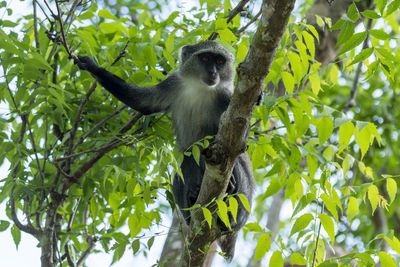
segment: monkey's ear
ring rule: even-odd
[[[187,45],[183,47],[182,46],[181,56],[181,60],[183,64],[190,56],[193,52],[193,45]]]

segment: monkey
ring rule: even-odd
[[[235,73],[234,68],[234,56],[220,44],[214,41],[206,40],[193,45],[185,45],[181,51],[181,62],[177,71],[155,86],[140,87],[125,81],[105,69],[100,67],[88,56],[78,56],[79,62],[76,63],[80,69],[88,71],[101,85],[119,100],[135,110],[145,115],[160,112],[167,112],[172,114],[172,120],[175,131],[177,145],[180,151],[184,152],[196,142],[207,136],[216,136],[221,115],[227,109],[233,93]],[[191,207],[196,203],[205,170],[205,161],[202,155],[198,165],[193,156],[184,155],[181,165],[183,179],[176,173],[172,185],[172,189],[174,196],[186,223],[190,226],[190,211],[186,209]],[[253,198],[254,180],[251,163],[246,151],[237,157],[226,193],[238,199],[237,194],[245,194],[250,204]],[[236,223],[233,219],[232,214],[229,214],[232,232],[228,230],[221,221],[218,225],[224,234],[218,241],[228,263],[232,260],[238,231],[246,224],[249,214],[239,199],[239,204]]]

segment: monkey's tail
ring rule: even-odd
[[[232,231],[223,236],[218,239],[218,243],[223,253],[224,251],[225,255],[224,255],[227,262],[230,263],[232,260],[235,252],[235,248],[236,242],[238,236],[238,232],[236,231]]]

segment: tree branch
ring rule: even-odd
[[[14,185],[12,189],[11,188],[10,201],[10,209],[11,217],[16,226],[22,231],[27,233],[30,234],[38,239],[39,239],[42,233],[41,231],[35,228],[31,225],[26,225],[22,224],[18,218],[17,213],[16,215],[16,210],[14,198],[14,191],[16,186]]]
[[[226,191],[235,161],[239,154],[244,153],[246,149],[246,133],[256,103],[262,90],[263,84],[281,39],[285,31],[295,0],[280,1],[276,0],[264,0],[262,6],[262,14],[256,33],[244,62],[240,63],[237,70],[238,78],[234,94],[226,112],[222,115],[217,136],[214,144],[205,151],[206,169],[201,188],[196,204],[204,205],[216,199],[223,197]],[[185,262],[187,266],[201,266],[204,261],[205,256],[202,250],[219,236],[215,229],[210,230],[207,224],[202,225],[203,216],[201,212],[192,212],[191,229],[189,237],[190,249],[190,255],[185,255]]]
[[[250,1],[248,0],[241,0],[234,9],[229,12],[227,19],[227,24],[231,22],[235,16],[241,12],[246,4]],[[215,40],[218,36],[219,35],[217,32],[214,32],[209,36],[208,40]]]
[[[84,140],[99,128],[103,125],[109,120],[117,115],[125,109],[128,107],[125,104],[124,106],[118,109],[111,114],[106,117],[95,125],[86,133],[79,139],[73,147],[72,151],[74,151],[79,145],[83,143]],[[76,153],[79,154],[83,154],[81,152],[80,153]],[[76,157],[77,155],[75,153]],[[71,156],[73,156],[72,154]]]
[[[62,15],[59,6],[58,1],[60,0],[55,0],[55,2],[57,10],[57,14],[56,18],[59,22],[61,30],[62,39],[62,43],[66,50],[71,59],[72,58],[75,60],[79,60],[76,55],[73,54],[70,50],[66,40],[64,28],[64,24],[62,20]]]
[[[238,36],[244,31],[252,24],[261,16],[262,10],[260,10],[249,22],[238,30],[235,34],[235,36]]]

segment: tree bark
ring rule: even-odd
[[[262,89],[264,81],[274,57],[278,46],[285,31],[289,17],[294,6],[295,0],[280,1],[276,0],[264,0],[262,6],[262,16],[258,24],[258,28],[246,57],[237,69],[238,79],[233,97],[227,110],[222,116],[215,142],[205,153],[206,161],[206,169],[198,199],[197,204],[204,205],[222,197],[226,191],[234,163],[238,155],[245,152],[247,144],[246,133],[254,108]],[[185,253],[185,266],[201,266],[205,259],[204,251],[220,234],[216,228],[210,229],[208,225],[200,223],[204,220],[202,212],[192,212],[192,218],[189,236],[189,253]]]

